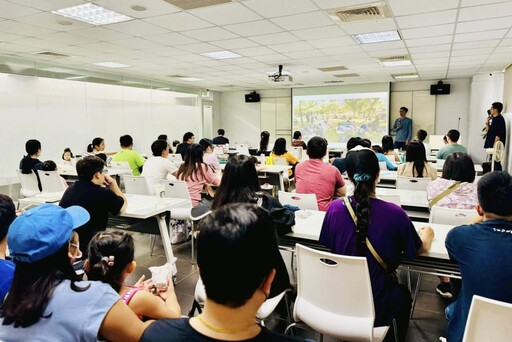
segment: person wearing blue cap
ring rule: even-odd
[[[0,193],[0,306],[8,291],[12,282],[15,267],[13,262],[6,259],[7,235],[8,229],[10,225],[16,217],[15,208],[14,204],[11,198]]]
[[[118,294],[108,285],[100,282],[80,281],[73,269],[71,261],[79,255],[78,237],[74,229],[86,223],[90,217],[86,210],[78,206],[72,206],[65,209],[52,204],[44,204],[24,212],[11,224],[8,234],[8,244],[11,255],[16,265],[12,286],[4,302],[0,316],[2,323],[0,327],[0,341],[76,341],[96,341],[103,338],[112,341],[138,341],[146,326],[137,317],[120,299]]]

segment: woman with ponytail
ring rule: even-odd
[[[389,326],[395,318],[397,325],[399,341],[405,341],[411,306],[411,294],[405,286],[399,284],[394,275],[402,256],[413,258],[418,254],[427,251],[433,238],[433,230],[429,227],[420,228],[419,236],[409,218],[402,208],[394,204],[385,202],[376,198],[375,189],[379,176],[379,166],[377,158],[374,152],[366,148],[357,148],[352,150],[347,154],[346,161],[347,172],[350,180],[355,186],[354,195],[333,201],[326,212],[319,240],[322,244],[330,248],[333,253],[352,256],[363,256],[367,258],[370,274],[376,315],[375,326]],[[391,328],[387,338],[393,337],[393,333]],[[369,251],[373,247],[375,253]],[[383,260],[381,264],[377,259]]]
[[[136,264],[134,260],[134,244],[132,236],[125,232],[98,232],[89,243],[88,256],[84,266],[89,280],[98,281],[108,284],[120,295],[123,302],[140,318],[150,318],[154,319],[169,318],[179,318],[181,315],[181,310],[175,294],[172,279],[172,273],[168,279],[167,288],[161,292],[157,292],[150,279],[142,283],[144,275],[135,286],[129,286],[124,284],[127,277],[135,270]]]

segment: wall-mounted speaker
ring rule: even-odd
[[[260,95],[254,91],[250,93],[245,95],[245,101],[246,103],[255,102],[260,102]]]
[[[433,95],[445,95],[450,94],[450,84],[445,84],[441,81],[440,80],[437,84],[433,85],[431,85],[430,90],[430,94]]]

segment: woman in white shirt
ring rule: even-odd
[[[152,196],[155,192],[155,185],[159,183],[163,180],[173,180],[176,178],[172,175],[178,168],[171,160],[167,159],[170,152],[168,143],[164,140],[157,140],[152,143],[151,147],[152,153],[154,157],[147,159],[143,167],[142,176],[146,178],[149,192]]]

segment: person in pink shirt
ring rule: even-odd
[[[208,165],[203,162],[204,148],[198,144],[191,144],[186,152],[184,162],[179,168],[176,174],[177,179],[184,180],[187,184],[193,207],[206,206],[210,206],[206,201],[202,201],[202,193],[204,188],[209,185],[219,186],[220,182],[220,177],[214,173]]]
[[[213,152],[213,145],[211,140],[209,139],[200,139],[199,143],[205,150],[205,154],[204,152],[203,159],[204,163],[208,165],[214,172],[216,171],[220,171],[220,164],[217,157]]]
[[[297,193],[302,193],[307,194],[314,193],[317,199],[319,210],[326,211],[334,197],[340,197],[346,195],[345,183],[338,169],[328,163],[323,163],[323,159],[327,151],[327,142],[324,138],[316,136],[310,139],[307,145],[307,153],[310,159],[297,164],[295,172],[296,189]]]

